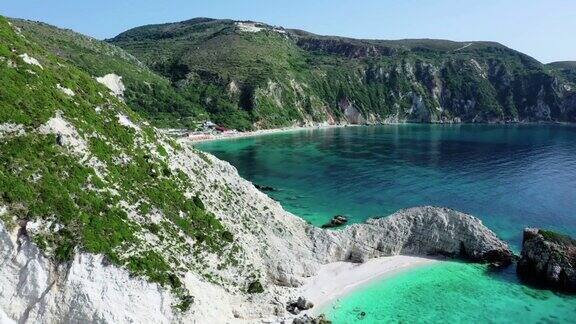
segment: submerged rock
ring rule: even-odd
[[[521,256],[517,266],[518,273],[524,278],[546,286],[570,292],[576,292],[576,240],[564,235],[559,234],[549,231],[539,229],[527,228],[524,232]]]
[[[275,188],[270,186],[254,184],[255,187],[259,190],[263,192],[272,192],[279,191]]]
[[[332,228],[341,226],[345,225],[348,221],[348,220],[345,216],[341,215],[336,215],[326,224],[322,225],[322,228]]]
[[[299,318],[295,318],[292,323],[295,324],[328,324],[332,323],[331,321],[326,319],[324,315],[319,315],[319,316],[315,318],[308,315],[305,315]]]

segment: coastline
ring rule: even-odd
[[[327,125],[305,126],[300,126],[266,129],[245,132],[241,132],[221,134],[208,134],[195,138],[183,137],[179,138],[180,141],[184,141],[191,144],[214,141],[232,139],[237,139],[241,138],[254,137],[273,134],[294,132],[308,130],[315,130],[336,128],[349,127],[357,127],[363,125],[347,124],[339,124],[337,125]]]
[[[305,313],[312,315],[317,316],[325,312],[330,305],[342,297],[382,279],[391,277],[402,272],[411,270],[423,266],[441,262],[439,259],[401,255],[382,257],[369,260],[361,264],[356,264],[348,262],[337,262],[323,265],[316,275],[308,279],[300,289],[300,295],[314,303],[314,307]]]
[[[198,134],[197,137],[182,137],[178,138],[179,141],[183,141],[190,144],[194,144],[213,141],[254,137],[273,134],[286,133],[308,130],[316,130],[337,128],[350,127],[357,127],[383,125],[403,125],[407,124],[430,125],[514,125],[518,126],[545,125],[571,126],[576,127],[576,123],[547,121],[542,121],[538,122],[521,122],[507,123],[501,122],[489,123],[491,122],[483,123],[415,123],[409,122],[387,123],[379,123],[366,125],[364,124],[344,124],[304,126],[299,126],[265,129],[261,129],[253,131],[218,134]]]

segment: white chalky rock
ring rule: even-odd
[[[126,89],[125,86],[122,81],[122,77],[115,74],[108,74],[104,76],[96,78],[96,80],[100,83],[104,85],[109,89],[111,90],[111,94],[112,94],[118,97],[123,97],[125,89]]]
[[[43,67],[39,62],[38,60],[30,56],[26,53],[19,55],[20,59],[21,57],[23,61],[28,64],[37,66],[43,69]]]

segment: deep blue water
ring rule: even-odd
[[[360,222],[370,217],[388,215],[402,208],[424,205],[447,206],[479,217],[500,236],[518,249],[521,241],[522,229],[528,226],[549,228],[576,236],[576,127],[556,125],[409,125],[354,127],[302,131],[239,139],[203,143],[197,146],[237,166],[241,175],[254,183],[274,187],[279,191],[268,193],[288,210],[317,225],[321,225],[337,214],[348,215],[353,222]]]

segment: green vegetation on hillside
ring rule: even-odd
[[[14,19],[10,21],[18,27],[25,36],[62,59],[95,77],[101,77],[107,74],[113,73],[121,76],[126,87],[124,95],[127,104],[152,121],[156,126],[165,127],[192,127],[193,121],[207,118],[204,110],[198,101],[192,100],[173,86],[169,80],[153,72],[131,55],[116,46],[68,30],[62,29],[39,22]]]
[[[548,241],[567,246],[576,246],[576,240],[567,235],[562,234],[549,230],[539,230],[538,233],[542,235]]]
[[[92,76],[50,53],[27,37],[17,34],[7,20],[0,17],[0,108],[0,206],[9,208],[1,219],[7,226],[27,228],[27,224],[34,224],[34,230],[28,233],[45,254],[57,262],[70,262],[77,250],[104,255],[110,262],[125,267],[133,273],[172,289],[182,302],[180,309],[190,305],[191,298],[181,282],[182,269],[196,269],[202,274],[207,268],[204,259],[208,253],[217,255],[223,260],[232,260],[238,250],[232,235],[212,213],[207,211],[200,197],[190,197],[184,194],[192,190],[188,176],[170,167],[168,153],[178,149],[164,140],[123,102],[108,94],[108,89],[94,80]],[[122,123],[121,118],[128,118],[134,125]],[[218,280],[213,275],[206,272],[207,279]]]
[[[571,82],[575,85],[576,85],[576,61],[562,61],[560,62],[556,62],[550,63],[546,66],[548,66],[559,73],[565,78]]]
[[[576,109],[570,100],[576,95],[561,86],[565,81],[564,76],[557,78],[550,68],[523,54],[491,42],[457,42],[425,39],[391,41],[363,40],[315,35],[302,31],[281,29],[263,24],[243,22],[262,30],[255,32],[244,31],[240,23],[229,20],[217,20],[201,18],[177,23],[138,27],[123,33],[108,41],[127,50],[157,72],[172,80],[181,90],[196,96],[217,122],[240,128],[250,125],[260,128],[277,127],[312,122],[337,121],[359,122],[352,117],[345,115],[344,109],[349,103],[367,119],[373,122],[382,121],[390,117],[400,120],[427,122],[436,122],[460,120],[469,122],[558,120],[576,121]]]
[[[114,73],[122,76],[126,85],[125,100],[128,105],[160,127],[194,127],[196,122],[210,119],[219,124],[236,129],[269,128],[313,123],[405,121],[422,122],[576,121],[576,96],[574,88],[565,86],[576,81],[576,73],[562,61],[556,65],[544,65],[526,55],[492,42],[456,42],[445,40],[421,39],[389,41],[355,39],[317,35],[297,30],[288,30],[263,24],[247,22],[242,23],[261,29],[256,32],[245,31],[236,21],[198,18],[182,22],[138,27],[123,33],[105,43],[79,34],[40,23],[18,20],[13,21],[25,35],[65,60],[94,76]]]

